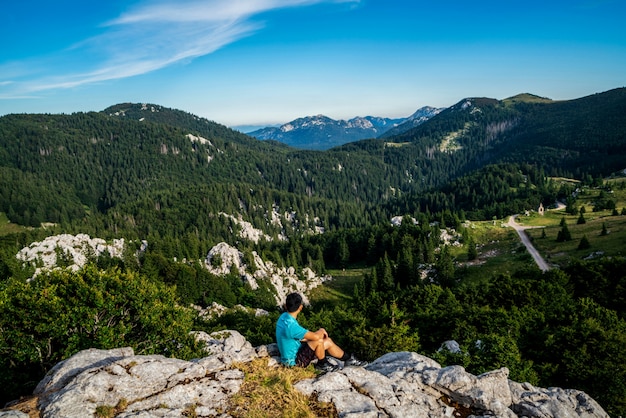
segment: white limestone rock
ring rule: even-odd
[[[508,371],[505,367],[476,377],[459,366],[442,367],[433,360],[415,353],[401,352],[384,355],[365,368],[351,367],[297,383],[294,387],[306,394],[317,394],[318,399],[334,402],[340,416],[359,418],[374,416],[403,417],[411,416],[433,418],[458,416],[453,404],[457,404],[472,411],[474,417],[501,417],[512,418],[520,416],[541,418],[560,417],[608,418],[608,416],[594,400],[582,392],[555,388],[541,389],[508,380]],[[451,400],[447,404],[444,399]]]
[[[187,361],[156,355],[135,356],[131,349],[105,350],[85,350],[58,364],[38,386],[35,392],[39,397],[39,407],[43,418],[61,417],[68,418],[82,418],[86,416],[94,416],[98,407],[119,405],[124,402],[125,406],[116,417],[185,417],[192,409],[198,417],[218,416],[226,407],[231,396],[239,391],[244,375],[242,371],[228,368],[232,361],[250,361],[257,357],[255,349],[235,330],[208,335],[212,344],[211,351],[216,353],[205,358],[192,361]]]
[[[226,364],[230,364],[234,361],[245,361],[257,357],[255,348],[238,332],[233,330],[226,330],[215,332],[208,334],[202,331],[192,332],[197,341],[201,341],[205,343],[205,351],[210,354],[216,356]]]
[[[535,387],[528,383],[520,383],[509,381],[509,385],[512,396],[512,401],[513,405],[511,408],[518,416],[522,416],[543,418],[554,417],[576,417],[587,418],[596,417],[609,418],[609,416],[597,402],[584,392],[572,389],[552,388],[545,389]]]
[[[230,273],[233,266],[241,271],[243,266],[243,255],[240,251],[224,242],[221,242],[214,246],[209,252],[205,260],[205,266],[212,274],[219,275],[225,275]]]
[[[438,350],[439,352],[443,351],[447,351],[451,353],[457,354],[461,354],[462,352],[459,343],[453,340],[446,340]]]
[[[94,416],[97,407],[125,405],[115,416],[127,418],[185,417],[192,413],[199,417],[224,416],[229,399],[241,389],[244,373],[230,365],[234,362],[246,362],[258,357],[270,357],[270,368],[278,364],[275,358],[278,352],[275,344],[254,348],[235,330],[210,334],[196,333],[197,337],[207,341],[208,357],[187,361],[155,355],[138,357],[130,348],[111,350],[85,350],[56,365],[36,388],[42,418]],[[334,403],[340,417],[360,418],[379,417],[416,417],[433,418],[458,416],[459,412],[452,405],[458,404],[472,411],[473,417],[608,418],[608,414],[591,398],[582,391],[554,388],[542,389],[508,380],[508,370],[503,368],[476,377],[459,366],[442,367],[430,358],[411,352],[387,353],[366,367],[348,367],[296,383],[295,388],[307,395],[315,394],[319,400]],[[0,418],[23,418],[18,412],[0,411]]]
[[[305,304],[309,303],[306,294],[312,289],[331,279],[331,276],[319,276],[308,267],[303,268],[298,274],[294,267],[280,267],[269,261],[264,261],[254,250],[252,253],[254,265],[245,265],[244,256],[242,252],[226,243],[222,242],[213,247],[209,252],[205,260],[205,266],[212,274],[221,275],[226,275],[236,268],[243,280],[247,282],[253,290],[258,290],[260,281],[268,281],[272,287],[277,306],[282,306],[288,293],[297,292],[302,294]]]
[[[60,362],[53,367],[39,383],[35,389],[33,394],[38,395],[46,392],[59,390],[64,387],[77,375],[90,368],[109,365],[123,358],[133,356],[135,351],[129,347],[108,350],[92,349],[84,350],[65,360]]]
[[[112,240],[111,244],[100,238],[92,238],[86,234],[78,234],[76,235],[64,234],[46,237],[43,241],[31,243],[28,247],[23,248],[17,253],[16,258],[26,264],[30,264],[36,266],[40,263],[42,264],[36,268],[35,276],[46,270],[50,270],[57,267],[59,263],[57,256],[62,255],[69,264],[68,268],[74,271],[76,271],[85,266],[91,257],[98,257],[106,253],[113,257],[122,259],[125,247],[125,242],[124,238]]]
[[[257,243],[262,240],[268,241],[272,241],[272,237],[266,234],[261,230],[254,227],[250,222],[243,220],[243,218],[240,214],[238,217],[221,212],[220,211],[220,215],[229,219],[233,222],[240,227],[239,237]]]
[[[391,225],[395,227],[401,226],[404,218],[404,216],[403,216],[398,215],[391,218]],[[414,217],[410,217],[411,220],[413,225],[418,225],[419,223]]]

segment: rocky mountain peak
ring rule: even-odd
[[[419,125],[438,113],[440,109],[427,106],[419,109],[408,118],[388,118],[373,116],[357,117],[347,120],[335,120],[324,115],[309,116],[296,119],[279,127],[270,127],[259,129],[249,133],[249,135],[261,140],[276,140],[297,148],[323,150],[349,142],[372,138],[377,138],[391,130],[402,132]]]

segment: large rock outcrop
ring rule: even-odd
[[[123,258],[125,247],[125,239],[116,239],[109,243],[100,238],[92,238],[86,234],[78,234],[76,235],[64,234],[46,237],[42,242],[33,242],[27,247],[22,248],[17,254],[16,258],[25,264],[30,264],[36,267],[34,276],[37,276],[43,271],[51,270],[64,263],[68,265],[71,270],[76,271],[84,267],[90,257],[98,257],[107,253],[110,257]],[[64,260],[59,260],[59,256],[66,259]]]
[[[240,389],[245,375],[231,363],[250,361],[258,357],[269,357],[269,366],[277,366],[275,345],[254,348],[237,331],[225,331],[208,335],[200,332],[197,337],[207,343],[208,357],[187,361],[155,355],[135,355],[130,348],[107,350],[85,350],[60,363],[40,382],[35,391],[40,416],[44,418],[60,417],[73,418],[93,417],[107,408],[112,417],[129,418],[183,417],[192,415],[199,417],[227,417],[228,399]],[[480,417],[561,417],[608,418],[606,412],[584,392],[557,388],[543,389],[509,380],[506,367],[476,377],[459,366],[442,367],[433,360],[415,353],[399,352],[382,356],[366,367],[350,367],[296,383],[296,389],[306,394],[316,394],[319,400],[333,403],[341,417],[359,418],[380,417],[456,417],[461,415]],[[2,418],[21,418],[29,416],[14,409],[0,412]]]
[[[332,279],[330,275],[319,275],[308,266],[298,270],[292,266],[282,267],[270,261],[264,261],[255,250],[251,253],[252,258],[246,262],[243,253],[236,248],[222,241],[210,249],[203,264],[212,275],[225,276],[236,270],[252,290],[258,290],[260,282],[265,282],[270,286],[277,306],[283,306],[287,295],[292,292],[298,292],[303,296],[305,304],[309,304],[307,296],[309,291]],[[72,235],[62,234],[48,237],[40,242],[34,242],[23,248],[16,254],[16,258],[24,264],[35,267],[33,278],[43,272],[64,267],[74,271],[80,270],[90,261],[104,255],[115,258],[123,259],[127,248],[126,242],[123,238],[114,240],[110,243],[100,238],[93,238],[85,234]],[[138,253],[144,252],[148,245],[148,241],[142,241]]]
[[[280,267],[270,261],[263,261],[256,251],[252,252],[251,265],[245,265],[244,254],[236,248],[222,241],[214,246],[208,253],[204,263],[206,268],[214,275],[228,275],[234,268],[238,271],[244,281],[254,290],[259,288],[258,281],[267,281],[272,286],[277,306],[283,306],[288,293],[297,292],[303,296],[305,304],[309,303],[306,294],[312,289],[331,279],[331,276],[319,276],[308,267],[303,268],[298,275],[294,267]]]

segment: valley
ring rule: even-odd
[[[626,178],[623,174],[626,151],[626,89],[617,89],[570,101],[555,102],[527,94],[505,99],[465,98],[403,132],[340,144],[324,151],[294,148],[273,141],[261,141],[195,115],[154,104],[120,103],[97,113],[7,115],[0,118],[0,367],[5,402],[23,395],[57,362],[85,348],[132,346],[137,354],[164,354],[190,359],[199,355],[197,343],[188,337],[191,330],[209,332],[235,328],[254,345],[271,343],[282,300],[289,291],[305,292],[311,303],[302,320],[305,327],[326,327],[341,345],[370,361],[389,352],[412,351],[431,357],[443,365],[460,365],[475,374],[507,366],[513,379],[543,386],[567,386],[586,391],[613,415],[625,413],[626,349]],[[539,269],[508,221],[512,214],[551,269]],[[217,303],[226,311],[216,318],[197,315]],[[455,341],[462,352],[440,350],[445,341]]]

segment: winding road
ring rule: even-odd
[[[550,270],[550,267],[531,242],[528,236],[523,230],[537,227],[533,227],[523,226],[517,223],[515,218],[519,215],[513,215],[509,217],[507,225],[515,229],[519,236],[523,244],[524,244],[538,266],[542,271],[546,271]]]

